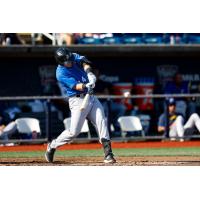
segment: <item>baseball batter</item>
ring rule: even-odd
[[[68,143],[78,136],[80,132],[86,118],[92,122],[96,128],[99,135],[100,142],[103,147],[105,156],[103,161],[106,163],[115,163],[116,161],[113,155],[111,145],[109,134],[106,123],[103,108],[101,104],[97,98],[92,94],[90,96],[87,104],[84,110],[81,111],[80,107],[87,92],[92,90],[95,86],[96,79],[95,75],[91,72],[91,62],[84,56],[78,55],[80,54],[70,52],[69,49],[60,47],[56,50],[55,54],[55,58],[58,64],[56,72],[56,77],[61,86],[64,93],[69,99],[69,106],[71,113],[71,125],[69,130],[64,130],[58,137],[48,144],[46,154],[45,152],[45,157],[48,162],[53,162],[54,155],[56,148],[67,143]]]

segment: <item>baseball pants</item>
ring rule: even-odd
[[[11,122],[7,125],[6,126],[3,130],[3,131],[0,132],[0,139],[7,140],[9,139],[9,135],[10,136],[16,132],[17,130],[17,126],[15,122],[13,121]]]
[[[78,136],[81,130],[83,125],[86,118],[92,122],[92,123],[95,127],[99,136],[100,142],[102,138],[104,138],[110,141],[109,133],[107,127],[106,120],[103,108],[101,104],[97,98],[95,96],[91,95],[87,107],[82,111],[81,112],[80,107],[83,101],[84,97],[73,97],[69,98],[69,105],[71,112],[71,123],[70,128],[69,130],[65,130],[55,139],[51,142],[51,148],[56,148],[67,143],[69,143],[75,138]]]
[[[178,116],[175,121],[171,126],[170,128],[169,135],[171,137],[183,137],[184,135],[184,133],[185,129],[190,128],[196,127],[200,133],[200,118],[198,114],[197,113],[193,113],[185,124],[184,126],[184,118],[182,116]]]

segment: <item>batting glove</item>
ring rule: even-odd
[[[87,89],[87,94],[88,92],[91,96],[93,93],[93,89],[95,86],[95,84],[88,83],[85,85]]]
[[[95,83],[90,83],[90,82],[86,84],[85,87],[89,89],[91,89],[92,87],[92,90],[95,86]]]
[[[87,74],[88,78],[90,84],[95,84],[96,80],[96,76],[91,72],[90,72]]]

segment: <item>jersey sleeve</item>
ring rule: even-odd
[[[163,113],[159,118],[158,122],[158,126],[165,127],[166,124],[165,119],[165,115]]]
[[[74,60],[77,64],[81,66],[82,65],[82,61],[87,58],[84,57],[86,56],[82,56],[76,53],[73,53]]]

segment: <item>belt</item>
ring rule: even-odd
[[[84,93],[80,94],[75,95],[75,97],[85,97],[86,94]]]

